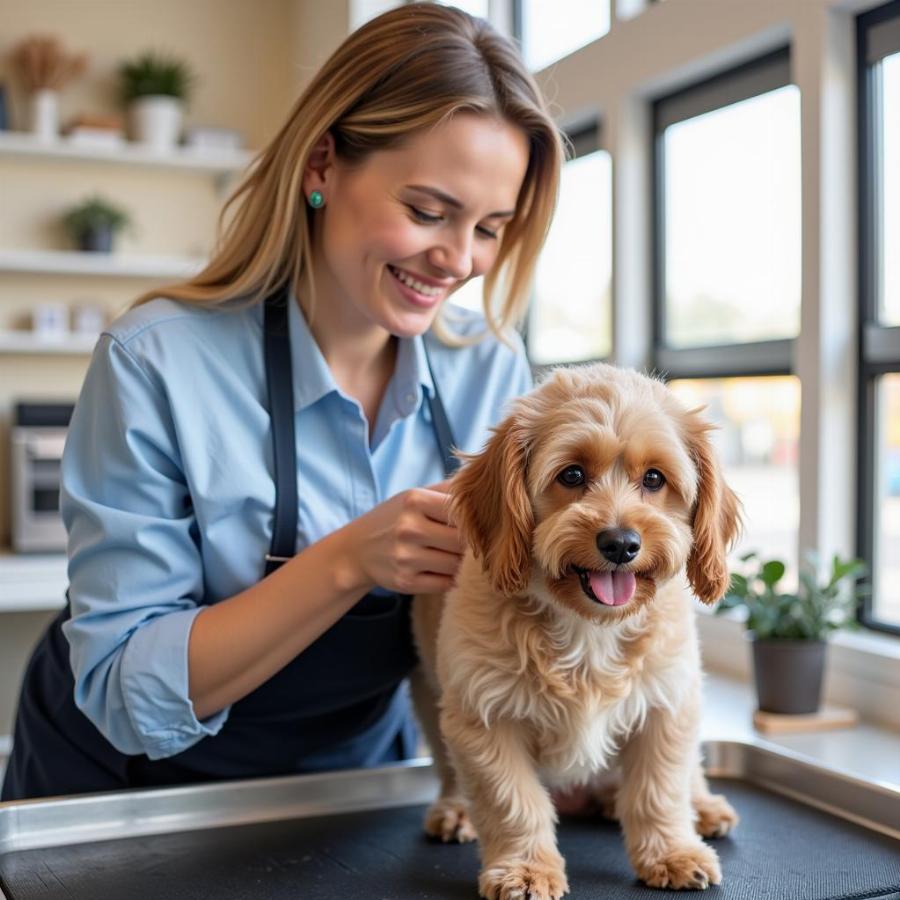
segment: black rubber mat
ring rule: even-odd
[[[421,831],[422,808],[407,807],[379,812],[356,813],[16,852],[0,857],[0,883],[9,900],[258,900],[391,900],[475,898],[478,864],[476,848],[426,842]],[[736,900],[900,900],[900,843],[738,781],[720,781],[715,788],[724,791],[743,818],[734,836],[716,841],[725,877],[723,884],[706,892],[705,897]],[[615,824],[595,820],[565,819],[560,828],[560,847],[566,858],[572,900],[629,900],[662,896],[636,882]]]

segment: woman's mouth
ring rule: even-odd
[[[413,276],[412,274],[388,264],[387,267],[403,296],[420,307],[431,308],[443,299],[447,291],[446,287],[427,284]]]

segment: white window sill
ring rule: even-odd
[[[748,742],[777,751],[781,750],[802,757],[827,768],[837,770],[870,783],[876,783],[900,789],[900,731],[863,722],[852,728],[817,732],[776,735],[762,734],[754,730],[751,717],[755,708],[755,690],[749,682],[735,680],[717,673],[708,673],[704,683],[702,737],[706,741],[735,741]]]
[[[900,731],[900,638],[869,632],[838,632],[829,641],[823,697],[828,703],[854,708],[863,720]],[[700,612],[698,623],[704,666],[707,672],[721,673],[751,684],[753,676],[750,645],[743,622],[731,614],[720,616]]]

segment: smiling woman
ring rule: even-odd
[[[530,370],[512,324],[522,315],[534,266],[555,204],[563,146],[542,99],[513,46],[483,21],[435,4],[418,3],[387,12],[351,35],[324,65],[226,206],[220,248],[205,270],[190,281],[145,295],[100,338],[69,431],[62,476],[62,509],[69,535],[69,604],[40,642],[25,677],[3,799],[375,765],[412,756],[417,744],[404,681],[416,662],[410,632],[409,595],[446,591],[459,567],[463,541],[450,517],[446,478],[457,464],[451,450],[478,451],[509,401],[530,387]],[[453,293],[476,276],[485,276],[485,316],[449,310]]]

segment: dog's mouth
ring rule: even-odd
[[[634,572],[619,570],[588,570],[573,565],[574,570],[578,575],[583,592],[592,601],[607,606],[616,607],[626,605],[633,598],[636,588],[636,577]]]

